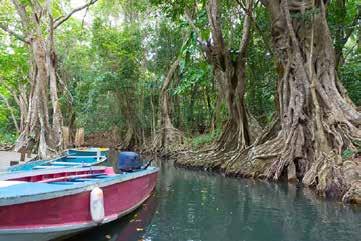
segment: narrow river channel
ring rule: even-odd
[[[162,163],[157,187],[153,196],[139,209],[121,220],[91,230],[68,239],[66,241],[188,241],[345,241],[356,241],[361,240],[361,208],[342,204],[317,198],[311,191],[292,184],[278,184],[246,179],[233,179],[201,172],[190,171],[174,167],[169,163]]]

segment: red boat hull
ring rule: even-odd
[[[0,230],[14,230],[13,234],[6,238],[14,238],[11,240],[27,240],[26,235],[22,238],[16,238],[16,229],[22,235],[27,232],[31,234],[35,232],[44,234],[44,240],[61,236],[61,235],[79,231],[88,228],[98,225],[92,221],[89,205],[90,195],[90,191],[62,197],[39,201],[0,207]],[[114,220],[134,210],[148,198],[155,187],[157,176],[157,172],[139,177],[100,188],[103,189],[104,199],[105,220],[101,223],[106,223]],[[0,232],[0,241],[5,241],[3,237]],[[33,238],[37,235],[29,236]]]

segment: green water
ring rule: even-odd
[[[361,241],[361,208],[346,205],[332,201],[327,201],[319,199],[309,190],[289,184],[278,184],[244,179],[240,180],[227,178],[221,176],[175,168],[168,164],[162,164],[156,193],[137,211],[119,221],[83,233],[66,240],[69,241],[160,241],[273,241]]]

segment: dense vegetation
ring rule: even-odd
[[[76,128],[84,128],[87,135],[98,133],[112,136],[113,144],[125,148],[146,147],[155,151],[168,152],[192,148],[196,151],[206,146],[202,152],[191,153],[178,162],[182,165],[222,170],[231,175],[257,176],[278,179],[288,176],[315,187],[323,194],[334,193],[341,196],[353,185],[336,170],[330,160],[339,159],[330,153],[345,159],[357,156],[361,141],[361,121],[356,106],[361,106],[361,6],[358,0],[311,1],[193,0],[170,1],[164,0],[102,0],[80,1],[0,0],[0,143],[16,143],[15,150],[32,150],[44,158],[63,150],[62,126],[68,126],[74,135]],[[322,166],[334,174],[319,174]],[[339,177],[344,181],[331,181]],[[347,91],[340,87],[340,80]]]

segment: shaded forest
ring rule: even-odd
[[[167,0],[86,0],[80,1],[0,0],[0,144],[21,152],[34,152],[41,158],[49,158],[74,145],[76,130],[85,129],[85,145],[112,146],[123,150],[138,149],[176,158],[177,165],[198,169],[219,171],[231,176],[300,182],[315,189],[320,196],[334,197],[347,202],[361,202],[361,35],[361,3],[357,0],[259,0]]]

